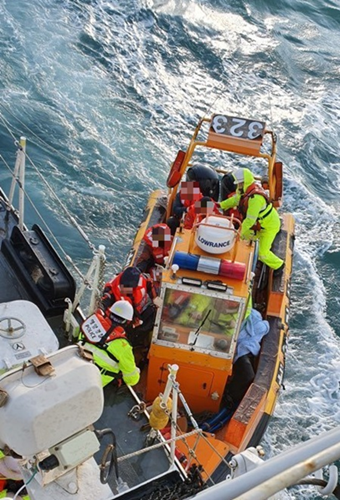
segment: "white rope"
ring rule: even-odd
[[[87,243],[92,252],[96,251],[95,247],[91,242],[85,232],[75,219],[61,202],[59,198],[55,193],[51,187],[27,153],[24,155],[28,160],[52,196],[57,202],[82,237]],[[57,239],[49,226],[38,210],[33,201],[26,191],[20,186],[26,197],[37,215],[44,225],[47,231],[67,261],[69,262],[80,277],[84,281],[85,278],[83,274],[73,261],[71,257],[67,254]],[[20,145],[19,144],[11,130],[6,119],[2,116],[0,116],[2,122],[4,126],[13,139],[16,146]],[[12,170],[2,155],[0,153],[0,157],[9,171],[12,177],[14,177]]]

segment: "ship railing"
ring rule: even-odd
[[[169,456],[169,464],[171,468],[174,465],[185,474],[187,473],[194,462],[200,465],[203,472],[204,470],[203,464],[200,464],[195,451],[200,440],[203,439],[210,448],[212,453],[217,454],[221,462],[228,466],[226,458],[220,454],[206,436],[206,432],[199,427],[183,394],[181,393],[179,384],[176,380],[178,365],[168,365],[169,373],[164,393],[159,395],[159,404],[157,408],[157,412],[162,408],[164,413],[170,420],[170,437],[166,438],[161,432],[163,428],[152,428],[152,422],[156,421],[151,417],[154,410],[154,404],[147,408],[145,403],[140,400],[132,387],[128,386],[133,397],[138,403],[129,411],[129,416],[136,419],[138,418],[138,413],[144,413],[149,420],[151,428],[145,440],[145,446],[144,448],[118,458],[118,462],[127,460],[161,447],[165,448]],[[185,432],[180,429],[177,423],[178,409],[178,399],[180,399],[187,416],[191,423],[192,430]],[[185,463],[180,462],[176,454],[176,443],[182,441],[188,450],[185,457]],[[190,445],[186,439],[195,435],[197,439]],[[207,474],[207,479],[212,484],[214,484],[213,480]],[[172,398],[171,405],[169,405],[170,397]],[[168,425],[166,420],[164,427]]]
[[[18,225],[21,231],[27,230],[24,223],[24,201],[26,196],[56,245],[62,253],[66,261],[70,264],[81,279],[81,284],[77,293],[73,301],[66,299],[68,306],[64,315],[64,320],[67,333],[74,332],[79,325],[74,316],[76,309],[82,319],[86,319],[79,306],[82,298],[85,304],[84,294],[87,289],[91,292],[87,309],[87,316],[92,314],[99,304],[101,296],[100,291],[103,286],[104,274],[106,258],[105,255],[105,248],[102,244],[97,249],[93,244],[83,229],[60,200],[32,160],[27,156],[26,149],[26,137],[21,136],[19,141],[14,141],[17,146],[16,160],[13,172],[11,172],[12,178],[7,204],[8,213],[15,210],[13,203],[16,185],[19,189],[17,218],[18,216]],[[68,256],[48,226],[46,222],[28,195],[25,190],[25,179],[26,157],[41,179],[49,191],[54,197],[72,224],[77,230],[93,252],[93,258],[88,271],[85,276],[82,271],[78,268],[69,255]],[[72,333],[69,336],[72,341]]]
[[[87,313],[86,317],[90,316],[99,306],[101,295],[100,291],[103,287],[104,274],[106,261],[105,250],[105,245],[100,245],[97,250],[93,250],[93,258],[86,275],[83,277],[82,282],[77,292],[73,301],[66,299],[68,306],[64,314],[64,319],[65,329],[69,336],[69,340],[71,340],[77,336],[77,331],[79,324],[74,314],[76,310],[81,313],[78,309],[79,304],[80,304],[86,290],[89,289],[91,292],[89,305],[87,309]],[[82,318],[85,319],[84,314]]]
[[[16,185],[20,186],[19,187],[19,206],[18,210],[19,220],[19,227],[22,231],[24,227],[24,201],[25,173],[25,169],[26,147],[26,138],[21,135],[18,145],[17,155],[10,189],[9,196],[9,207],[13,207],[13,201],[15,190]]]
[[[261,462],[259,466],[233,479],[226,480],[196,495],[195,500],[231,500],[266,500],[286,488],[302,484],[313,484],[318,482],[313,480],[312,474],[316,473],[325,467],[340,459],[340,426],[335,428],[305,442],[295,445],[277,456]],[[318,481],[327,485],[318,492],[327,496],[337,489],[338,473],[334,473],[335,469],[333,465],[332,471],[329,475],[329,484],[325,481]]]

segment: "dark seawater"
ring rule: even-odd
[[[13,141],[8,129],[17,137],[24,134],[28,139],[28,155],[46,178],[68,212],[73,215],[94,245],[105,244],[108,256],[108,276],[119,268],[129,248],[149,193],[164,184],[169,166],[179,147],[186,147],[197,119],[215,112],[223,112],[265,120],[279,136],[278,156],[285,164],[285,209],[293,212],[296,219],[296,240],[291,313],[291,334],[287,360],[285,386],[263,443],[268,456],[340,423],[339,381],[340,377],[340,228],[339,224],[340,182],[339,144],[340,140],[340,1],[302,0],[270,1],[182,0],[0,0],[0,182],[7,189],[11,183],[5,160],[12,168],[15,160]],[[26,189],[65,250],[84,273],[91,259],[91,251],[80,235],[74,233],[69,220],[28,161]],[[290,498],[319,498],[310,489],[290,491]],[[29,225],[36,219],[33,209],[27,206],[25,222]]]

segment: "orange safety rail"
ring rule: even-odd
[[[207,147],[215,148],[237,153],[250,155],[254,156],[258,156],[260,154],[260,150],[262,143],[261,139],[254,140],[236,139],[232,137],[226,136],[212,132],[210,132],[207,143]]]
[[[272,202],[273,206],[277,208],[281,206],[282,202],[283,190],[283,166],[282,162],[276,162],[274,163],[273,174],[275,182],[275,196]]]
[[[270,196],[275,199],[274,185],[273,180],[273,172],[276,153],[276,136],[270,130],[266,130],[266,126],[265,122],[224,115],[214,115],[210,118],[202,118],[196,127],[186,152],[180,150],[172,165],[167,182],[168,187],[172,188],[170,194],[167,212],[167,217],[170,216],[174,199],[176,195],[179,183],[191,161],[195,150],[198,146],[256,157],[260,157],[268,161],[268,174],[270,186]],[[261,149],[263,142],[263,136],[268,133],[271,137],[271,150],[270,154],[262,153]],[[208,123],[210,127],[208,132],[201,130],[204,123]],[[201,141],[197,139],[201,131],[204,137]]]
[[[212,435],[205,433],[205,439],[194,435],[189,436],[182,440],[178,440],[176,443],[176,448],[187,457],[186,463],[183,464],[185,467],[190,459],[190,465],[194,464],[203,465],[204,468],[202,472],[203,480],[206,482],[221,463],[221,457],[225,457],[229,451],[229,445],[217,439]],[[194,456],[192,457],[189,450],[194,450]]]

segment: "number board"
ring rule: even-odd
[[[236,138],[251,140],[257,140],[262,139],[265,129],[265,122],[256,121],[247,119],[222,115],[214,115],[211,122],[211,131],[215,133],[230,136]]]
[[[241,154],[256,156],[261,156],[261,151],[262,141],[265,131],[265,122],[256,121],[242,118],[223,115],[213,115],[210,123],[210,127],[206,145],[210,147]]]

